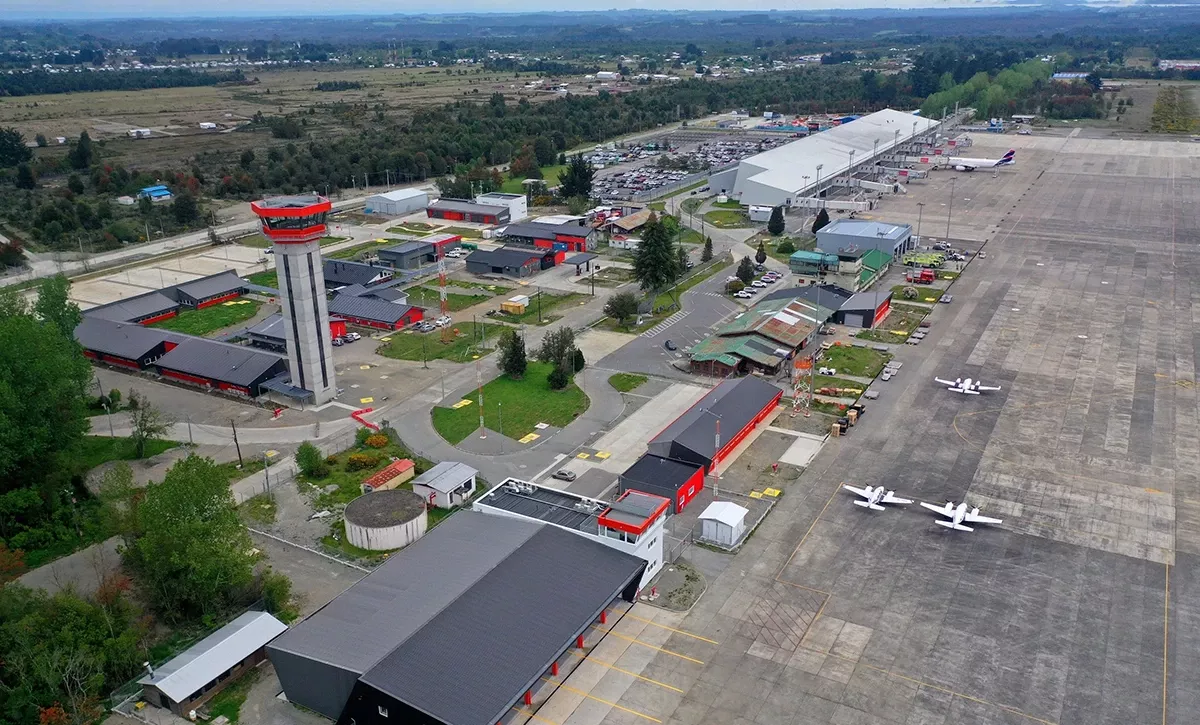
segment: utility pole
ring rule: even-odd
[[[946,242],[948,243],[950,238],[951,222],[952,215],[954,194],[957,177],[952,179],[949,203],[946,233]]]
[[[264,493],[269,493],[270,489],[269,478],[269,462],[267,452],[263,451],[264,473]]]
[[[475,364],[477,381],[477,398],[479,410],[480,439],[486,439],[486,431],[484,417],[484,403],[482,391],[482,381],[480,364],[477,359]]]
[[[235,446],[239,460],[238,468],[240,469],[244,464],[240,449],[240,445],[238,441],[235,421],[231,418],[230,420]]]
[[[109,404],[105,403],[103,407],[106,413],[110,430],[110,437],[115,438],[115,434],[112,421],[111,414],[111,410]]]
[[[925,202],[918,202],[917,204],[919,208],[918,218],[917,233],[917,237],[919,241],[921,237],[920,231],[921,227],[921,223],[923,212],[923,207],[925,206]]]
[[[718,465],[715,459],[713,463],[714,480],[713,495],[715,501],[719,496],[719,489],[720,475]],[[721,445],[720,428],[720,416],[716,416],[716,426],[715,439],[714,458],[719,454]]]
[[[502,455],[504,451],[504,440],[502,418],[502,401],[498,401],[498,428],[501,435],[500,442],[500,451]]]
[[[190,418],[190,415],[186,417],[188,429],[189,437],[189,445],[194,447],[194,443]]]
[[[542,322],[542,301],[541,296],[540,285],[537,289],[538,312],[539,326]]]

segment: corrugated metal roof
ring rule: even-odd
[[[592,228],[576,220],[561,222],[548,223],[534,220],[511,224],[501,230],[501,236],[514,236],[550,240],[556,239],[556,234],[585,237],[593,232]]]
[[[715,520],[734,528],[738,527],[743,523],[748,510],[734,503],[726,501],[713,501],[699,516],[700,520]]]
[[[542,525],[527,521],[469,511],[456,513],[397,554],[272,643],[268,649],[287,652],[335,666],[357,674],[364,673],[431,620],[538,532]],[[473,644],[486,645],[488,637]]]
[[[651,208],[646,208],[627,216],[622,217],[612,221],[612,225],[628,232],[641,226],[648,222],[653,212]]]
[[[419,252],[432,254],[435,251],[433,245],[425,241],[413,240],[401,242],[394,246],[388,247],[380,250],[380,254],[388,253],[389,254],[401,255],[415,252]]]
[[[323,266],[323,272],[325,280],[334,284],[343,286],[355,284],[369,285],[373,280],[382,275],[389,278],[393,275],[392,268],[349,261],[337,260],[325,260]]]
[[[521,267],[533,261],[539,260],[543,254],[550,250],[532,249],[519,249],[508,247],[504,247],[494,250],[479,250],[472,252],[465,261],[485,264],[495,267]]]
[[[176,285],[175,289],[197,300],[202,300],[245,289],[247,283],[230,270],[207,277]]]
[[[408,305],[398,304],[367,296],[361,297],[338,295],[328,302],[328,313],[392,324],[399,322],[412,307]]]
[[[862,310],[876,310],[886,300],[892,298],[892,291],[887,291],[858,293],[844,303],[841,308],[843,311]]]
[[[424,473],[412,480],[412,485],[422,485],[442,493],[447,493],[457,489],[470,479],[478,474],[477,470],[462,463],[446,461],[438,464]]]
[[[254,348],[224,343],[209,339],[187,336],[175,348],[161,357],[155,364],[161,368],[237,385],[248,386],[284,359],[280,356]]]
[[[246,334],[254,335],[276,339],[286,339],[286,331],[283,326],[283,317],[281,313],[276,313],[266,318],[248,330]]]
[[[675,443],[708,459],[716,453],[716,442],[717,420],[720,419],[724,442],[730,440],[746,427],[751,421],[780,395],[780,389],[753,376],[725,381],[713,389],[651,440],[651,444],[668,442]]]
[[[178,309],[180,305],[175,300],[159,291],[155,291],[92,308],[83,313],[88,317],[96,317],[115,321],[126,322],[133,320],[146,318]]]
[[[552,526],[531,524],[538,529],[516,549],[362,677],[361,681],[449,725],[476,725],[500,722],[525,692],[534,686],[556,658],[628,586],[639,579],[646,565],[644,560]],[[435,535],[449,523],[471,526],[460,513],[431,532]],[[446,565],[432,567],[442,576]]]
[[[749,334],[757,334],[768,338],[785,347],[796,348],[833,314],[834,309],[817,305],[802,298],[765,300],[719,328],[716,332],[717,337],[726,337]]]
[[[637,490],[639,484],[647,484],[653,488],[660,489],[664,487],[676,490],[690,479],[700,467],[694,464],[646,453],[621,474],[623,486]]]
[[[480,204],[467,200],[451,199],[440,199],[429,204],[429,208],[440,210],[468,213],[491,215],[498,215],[509,210],[508,206],[499,206]]]
[[[416,188],[408,188],[406,189],[398,189],[373,195],[368,201],[379,199],[391,201],[398,201],[423,197],[428,197],[426,192]]]
[[[873,239],[886,239],[897,241],[908,236],[911,232],[911,227],[906,224],[892,224],[884,222],[840,218],[832,221],[817,232],[818,244],[822,236],[834,235],[851,236]]]
[[[407,291],[401,289],[389,287],[383,288],[373,288],[368,291],[367,296],[383,300],[393,304],[402,304],[407,300],[409,295]]]
[[[83,349],[137,360],[165,341],[178,341],[186,338],[182,335],[147,327],[135,323],[120,322],[101,317],[89,317],[85,316],[73,332]]]
[[[214,679],[287,630],[287,626],[266,612],[246,612],[188,649],[155,671],[153,676],[147,675],[137,681],[141,684],[154,686],[175,702],[183,702]]]

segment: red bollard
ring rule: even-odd
[[[606,610],[602,610],[600,614],[600,623],[602,624],[606,624],[607,618],[606,614],[607,614]]]
[[[584,635],[579,635],[576,641],[576,645],[578,649],[582,649],[585,647],[584,640]]]
[[[531,691],[527,691],[524,696],[524,702],[526,706],[532,706],[532,695]]]
[[[557,676],[559,673],[559,665],[557,661],[552,664],[551,671],[553,676]]]

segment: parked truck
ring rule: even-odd
[[[931,284],[935,281],[936,275],[933,269],[924,268],[919,270],[912,270],[906,273],[905,282],[919,284]]]

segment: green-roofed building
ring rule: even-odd
[[[711,336],[688,350],[693,371],[718,376],[756,371],[769,374],[778,373],[783,365],[797,351],[805,348],[810,344],[820,328],[836,311],[799,297],[763,301],[723,325]]]

